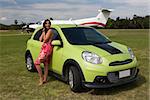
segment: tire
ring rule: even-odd
[[[82,83],[81,76],[77,67],[73,66],[70,66],[68,74],[68,82],[72,91],[77,92],[81,92],[82,90]]]
[[[35,68],[33,60],[31,54],[29,54],[31,53],[27,54],[25,58],[26,62],[26,66],[27,70],[31,72],[35,72],[36,70],[36,68]]]

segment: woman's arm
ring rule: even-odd
[[[44,37],[44,32],[42,32],[41,36],[40,36],[39,40],[41,43]]]
[[[43,41],[45,37],[45,28],[43,28],[42,33],[39,39],[41,43],[42,41],[43,43]]]
[[[52,34],[52,30],[50,28],[44,37],[44,43],[48,42]]]

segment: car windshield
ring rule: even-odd
[[[69,42],[70,43],[76,45],[84,45],[88,44],[86,45],[93,44],[101,44],[108,43],[112,42],[99,32],[92,28],[79,27],[75,27],[73,28],[62,28],[62,30],[65,36]]]

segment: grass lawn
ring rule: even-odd
[[[93,89],[87,92],[79,93],[74,93],[70,90],[69,85],[66,84],[62,82],[51,76],[49,76],[49,82],[39,87],[38,84],[38,80],[39,78],[37,73],[32,73],[27,71],[25,67],[24,53],[25,53],[26,46],[26,42],[30,36],[30,35],[25,34],[21,34],[21,31],[0,31],[0,100],[25,100],[36,99],[43,100],[148,100],[149,84],[149,55],[148,38],[149,34],[148,30],[115,30],[101,29],[103,30],[99,30],[102,32],[112,40],[123,44],[127,45],[132,48],[138,60],[140,72],[139,75],[139,79],[137,82],[117,87],[115,87],[107,89]]]

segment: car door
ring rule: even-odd
[[[37,31],[33,37],[33,39],[31,39],[30,44],[30,51],[32,55],[34,62],[35,60],[38,56],[40,52],[42,44],[43,43],[39,41],[39,39],[42,33],[42,29],[41,29]]]
[[[52,56],[51,61],[51,66],[50,67],[52,71],[61,75],[62,71],[63,64],[61,59],[62,59],[63,46],[53,46],[53,52],[51,58]],[[60,40],[62,42],[61,38],[58,31],[54,28],[52,28],[53,36],[53,40]]]

